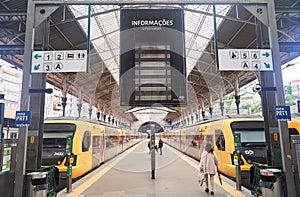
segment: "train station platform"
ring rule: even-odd
[[[147,145],[147,140],[144,140],[113,159],[107,162],[72,185],[72,193],[67,193],[65,189],[58,193],[58,197],[76,197],[80,196],[85,197],[167,197],[196,197],[209,195],[204,191],[206,186],[200,186],[198,182],[198,161],[192,159],[164,143],[162,156],[157,151],[155,154],[156,167],[155,174],[155,179],[152,179],[151,168],[151,157]],[[222,186],[217,176],[215,176],[215,187],[214,196],[237,196],[239,197],[252,196],[250,191],[243,187],[241,191],[236,191],[236,183],[222,176]]]

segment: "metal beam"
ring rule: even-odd
[[[292,8],[288,7],[290,8],[276,8],[275,11],[277,13],[300,13],[300,9],[298,8]]]
[[[300,50],[300,42],[279,42],[280,51],[283,52],[299,52]]]
[[[5,45],[0,45],[0,55],[23,55],[24,53],[24,49],[25,45],[21,44],[3,44]],[[34,48],[37,49],[41,49],[41,46],[39,45],[35,45]]]
[[[16,16],[22,16],[26,17],[26,13],[27,14],[25,10],[23,11],[20,10],[18,11],[4,10],[0,12],[0,16],[11,16],[9,17]]]
[[[106,4],[110,5],[131,4],[241,4],[239,3],[248,4],[266,4],[270,2],[269,0],[87,0],[85,1],[79,0],[33,0],[35,4],[78,4],[82,5],[95,4]]]

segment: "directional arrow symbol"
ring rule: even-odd
[[[34,70],[39,70],[40,64],[34,66]]]
[[[262,53],[263,56],[268,57],[271,55],[267,52],[266,51],[263,55]]]
[[[35,53],[34,58],[37,59],[41,58],[41,55],[37,54],[36,55]]]
[[[270,68],[270,64],[269,63],[265,63],[264,61],[265,68]]]

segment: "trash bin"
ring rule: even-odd
[[[27,173],[27,185],[28,183],[27,192],[27,197],[47,197],[47,191],[48,187],[47,180],[47,172],[29,172],[31,173]]]
[[[283,193],[282,188],[282,180],[283,176],[282,175],[282,171],[278,169],[273,169],[269,168],[271,169],[261,169],[260,172],[261,178],[260,182],[262,194],[263,197],[281,197]]]

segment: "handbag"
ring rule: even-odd
[[[199,175],[199,180],[198,181],[200,186],[202,186],[205,181],[205,176],[204,172],[199,172],[198,177]]]

